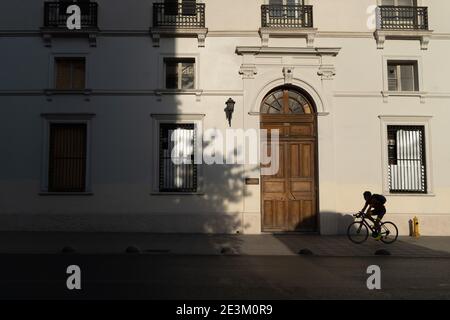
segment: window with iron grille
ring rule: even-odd
[[[160,123],[159,170],[159,192],[197,192],[197,166],[194,162],[194,156],[196,141],[195,124],[176,124]]]
[[[86,165],[87,143],[87,124],[62,123],[55,124],[50,124],[49,149],[49,153],[48,192],[85,192],[86,182]]]
[[[55,78],[55,88],[62,90],[81,90],[85,89],[85,85],[86,63],[85,58],[55,58]]]
[[[388,134],[388,166],[389,188],[391,193],[416,193],[427,194],[427,181],[425,143],[425,126],[394,125],[387,126]]]
[[[419,91],[418,70],[418,66],[417,61],[388,61],[388,91]]]

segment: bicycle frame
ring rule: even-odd
[[[370,217],[370,218],[366,216],[360,216],[355,219],[355,222],[358,222],[358,219],[360,219],[360,222],[366,226],[367,228],[373,232],[375,231],[374,227],[375,226],[368,223],[367,220],[371,221],[372,223],[376,222]]]
[[[375,225],[375,221],[371,216],[363,215],[354,220],[357,222],[359,221],[356,219],[360,219],[361,223],[365,225],[372,233],[372,234],[376,232]],[[390,234],[389,230],[388,230],[383,233],[382,229],[381,231],[382,225],[381,220],[380,222],[380,232],[383,236],[387,236]],[[369,224],[368,221],[371,221],[372,223],[373,224]]]

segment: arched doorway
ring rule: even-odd
[[[273,90],[263,99],[260,111],[261,129],[273,130],[279,129],[279,171],[275,176],[261,176],[262,222],[262,230],[268,232],[290,231],[307,232],[318,232],[318,215],[317,194],[318,189],[317,168],[317,126],[315,106],[309,95],[294,87],[285,86]]]

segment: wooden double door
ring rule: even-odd
[[[286,89],[278,90],[276,97],[270,97],[263,102],[262,110],[269,110],[261,115],[261,128],[266,129],[270,132],[275,129],[279,130],[279,140],[277,144],[279,152],[279,169],[277,173],[269,176],[264,174],[261,178],[262,206],[262,230],[268,232],[314,232],[318,231],[317,200],[317,151],[316,118],[313,107],[304,96]],[[270,103],[280,109],[280,113],[270,109]]]

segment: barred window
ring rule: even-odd
[[[48,187],[48,192],[85,192],[86,179],[87,128],[86,124],[60,123],[58,124],[50,124],[49,158]]]
[[[388,133],[388,160],[389,188],[391,193],[427,193],[427,178],[426,165],[425,142],[425,130],[424,126],[414,126],[396,125],[387,127]]]
[[[195,124],[172,124],[162,123],[160,125],[159,176],[159,188],[160,192],[197,192],[197,167],[194,161],[194,154],[196,142]]]

